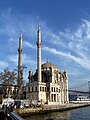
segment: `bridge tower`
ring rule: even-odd
[[[89,93],[90,91],[90,81],[88,81]]]

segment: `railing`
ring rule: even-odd
[[[22,118],[14,112],[11,112],[10,114],[10,118],[13,120],[25,120]]]
[[[5,120],[5,117],[4,110],[0,110],[0,120]]]

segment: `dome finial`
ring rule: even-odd
[[[49,61],[47,57],[47,59],[47,64]]]

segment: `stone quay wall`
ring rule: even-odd
[[[24,117],[25,116],[29,116],[33,114],[39,114],[53,112],[57,111],[55,112],[60,111],[60,112],[73,109],[84,107],[90,106],[90,103],[77,104],[73,103],[75,104],[71,103],[72,104],[68,103],[70,104],[58,105],[43,105],[42,107],[36,108],[22,108],[14,109],[13,112],[15,112],[19,115]]]

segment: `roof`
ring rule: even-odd
[[[47,61],[46,63],[42,64],[42,68],[51,68],[49,67],[57,68],[55,65]]]

